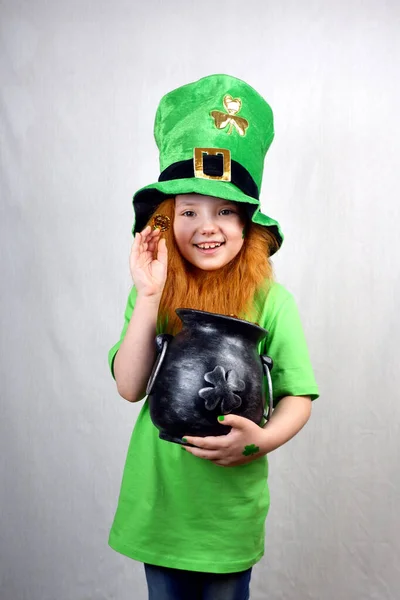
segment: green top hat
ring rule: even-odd
[[[226,75],[211,75],[174,90],[163,97],[157,110],[154,129],[155,139],[160,152],[160,174],[158,182],[140,189],[133,198],[136,219],[133,232],[141,231],[156,208],[164,199],[180,194],[196,193],[244,203],[252,221],[271,229],[280,247],[283,237],[279,223],[261,212],[259,199],[265,155],[274,137],[272,110],[265,100],[251,87],[239,79]]]

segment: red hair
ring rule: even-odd
[[[278,244],[274,236],[268,229],[249,220],[246,222],[244,244],[235,258],[222,268],[214,271],[205,271],[196,268],[182,257],[176,245],[173,229],[175,202],[172,198],[164,201],[157,207],[155,213],[166,215],[171,219],[171,227],[161,235],[166,239],[168,253],[168,274],[161,300],[158,317],[158,324],[162,331],[174,334],[181,329],[181,321],[175,312],[176,308],[192,308],[221,314],[234,315],[243,318],[250,318],[253,303],[256,292],[262,290],[267,294],[270,285],[273,280],[273,268],[269,257],[271,248],[277,249]]]

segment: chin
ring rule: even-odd
[[[181,251],[182,256],[184,257],[186,261],[196,268],[203,271],[216,271],[223,268],[235,258],[235,256],[221,256],[209,257],[207,261],[207,259],[202,259],[198,256],[196,256],[191,253],[185,253]]]
[[[192,262],[191,264],[197,268],[203,271],[216,271],[221,269],[227,265],[230,261],[231,260],[227,261],[223,261],[216,263],[202,263]]]

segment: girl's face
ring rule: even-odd
[[[244,244],[243,231],[245,222],[239,207],[237,203],[210,196],[195,194],[176,195],[175,203],[174,230],[175,239],[180,252],[184,258],[199,269],[210,271],[220,269],[231,261],[239,252]]]

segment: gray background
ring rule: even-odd
[[[175,87],[211,73],[225,72],[247,80],[269,101],[275,112],[276,137],[267,157],[262,195],[264,210],[280,221],[287,238],[274,262],[278,280],[296,294],[321,392],[310,422],[297,438],[270,456],[272,502],[266,530],[266,555],[253,571],[252,599],[384,600],[397,598],[400,584],[399,537],[399,291],[399,93],[400,9],[397,1],[279,1],[216,2],[104,0],[35,1],[7,0],[1,2],[1,283],[0,600],[144,600],[146,596],[141,565],[113,552],[107,545],[129,438],[139,408],[119,398],[107,367],[107,352],[119,336],[130,283],[129,264],[132,192],[158,177],[158,156],[151,132],[159,98]]]

